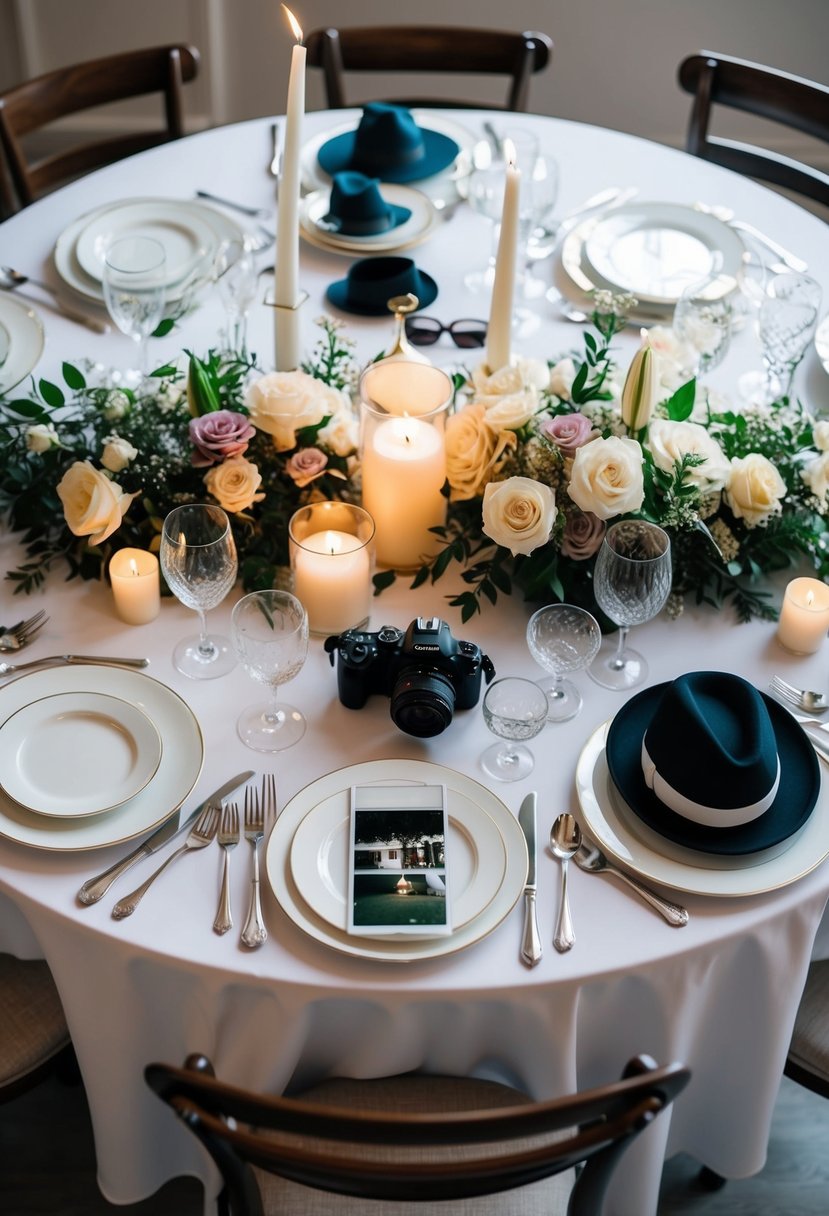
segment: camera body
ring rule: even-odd
[[[405,631],[386,625],[376,632],[350,630],[326,640],[325,648],[334,664],[334,651],[338,652],[337,674],[339,699],[348,708],[361,709],[372,694],[389,696],[392,721],[406,733],[420,737],[430,737],[441,733],[450,723],[455,709],[470,709],[478,703],[483,675],[488,684],[494,674],[493,662],[474,643],[455,639],[448,624],[439,618],[416,618]]]

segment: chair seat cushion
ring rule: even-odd
[[[829,1087],[829,960],[812,963],[797,1014],[789,1055],[789,1060],[797,1066],[817,1076]]]
[[[39,960],[23,961],[6,954],[0,954],[0,1087],[12,1084],[51,1059],[67,1045],[70,1038],[58,993],[47,964]]]

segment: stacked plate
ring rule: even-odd
[[[345,954],[382,961],[403,962],[429,959],[456,952],[482,939],[500,924],[521,896],[526,881],[528,858],[524,836],[513,813],[493,794],[474,780],[445,767],[418,760],[384,760],[358,764],[326,775],[299,792],[282,810],[268,842],[266,857],[267,876],[276,897],[292,921],[312,938]],[[347,933],[348,865],[351,786],[371,784],[446,784],[449,821],[447,888],[452,904],[453,932],[439,937],[357,937]]]
[[[0,294],[0,393],[5,393],[25,378],[37,364],[44,347],[44,333],[41,321],[32,307],[8,294]]]
[[[123,199],[107,204],[74,220],[58,238],[54,253],[55,266],[60,277],[74,290],[86,299],[101,303],[104,299],[102,279],[105,252],[111,242],[125,236],[150,236],[161,242],[166,252],[167,296],[169,301],[178,301],[201,275],[211,268],[218,246],[223,240],[244,238],[242,229],[229,217],[198,201],[158,198]]]
[[[126,841],[154,827],[182,804],[197,782],[203,762],[203,740],[198,722],[186,703],[168,687],[139,672],[105,665],[42,669],[0,687],[0,834],[16,841],[48,850],[83,850]]]
[[[396,253],[418,245],[428,238],[440,221],[439,213],[426,195],[415,189],[403,185],[383,184],[380,192],[386,202],[411,210],[410,218],[395,228],[377,234],[362,236],[341,234],[325,224],[324,217],[329,211],[330,187],[314,191],[303,199],[300,214],[300,227],[303,237],[311,244],[331,252],[340,253],[349,257]]]

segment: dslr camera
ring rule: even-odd
[[[482,675],[488,684],[496,672],[492,663],[475,643],[454,639],[449,624],[438,618],[416,618],[405,631],[386,625],[375,633],[353,629],[326,639],[325,649],[334,665],[334,651],[338,652],[337,674],[339,699],[348,708],[361,709],[371,693],[390,696],[390,715],[396,726],[404,732],[417,737],[430,737],[440,734],[452,721],[454,710],[473,708],[479,699]]]

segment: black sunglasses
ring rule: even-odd
[[[486,341],[487,321],[472,319],[458,319],[446,326],[434,317],[411,315],[405,318],[405,332],[411,343],[416,346],[429,346],[435,344],[444,332],[448,334],[457,347],[464,349],[482,347]]]

